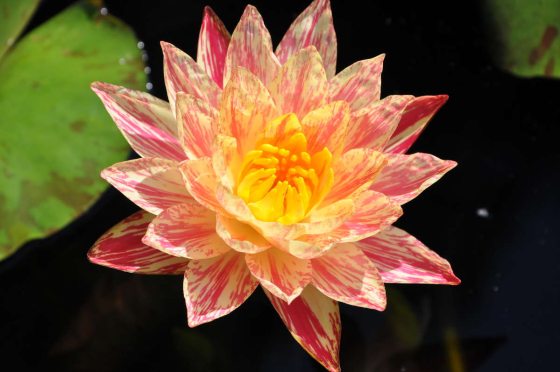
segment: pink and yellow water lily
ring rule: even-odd
[[[189,327],[196,326],[226,315],[241,305],[260,285],[294,338],[328,370],[339,371],[340,320],[338,302],[379,310],[386,308],[385,283],[459,284],[448,263],[408,233],[392,225],[402,214],[401,205],[411,200],[457,164],[425,153],[404,154],[448,97],[395,95],[380,99],[380,79],[384,55],[360,61],[336,73],[337,46],[329,0],[316,0],[294,21],[274,52],[269,34],[257,9],[248,5],[232,35],[209,7],[205,10],[196,61],[169,43],[162,42],[168,103],[145,93],[101,82],[92,85],[124,136],[141,158],[116,164],[101,172],[104,178],[142,209],[109,230],[94,245],[87,255],[92,262],[128,272],[183,275]]]

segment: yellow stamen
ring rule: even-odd
[[[301,126],[296,115],[288,114],[273,120],[266,131],[266,135],[274,135],[278,138],[267,138],[258,143],[256,149],[246,153],[241,166],[236,191],[238,196],[245,200],[255,217],[263,221],[274,221],[286,224],[296,223],[304,219],[313,207],[322,201],[324,197],[332,187],[333,173],[331,166],[332,156],[327,148],[313,154],[309,153],[307,149],[307,138],[301,130]]]

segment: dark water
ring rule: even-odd
[[[560,81],[540,79],[519,79],[497,69],[490,62],[488,36],[482,31],[487,16],[470,2],[432,2],[428,9],[426,2],[374,1],[367,3],[332,1],[339,46],[339,68],[383,52],[387,53],[382,94],[449,94],[451,98],[411,150],[458,161],[460,166],[406,207],[404,216],[396,223],[448,259],[463,282],[459,287],[389,285],[389,307],[384,313],[342,305],[342,366],[345,371],[540,371],[557,370],[560,325],[559,194]],[[195,329],[187,329],[181,277],[152,277],[126,274],[87,263],[86,250],[106,229],[136,209],[116,191],[109,190],[90,212],[56,236],[29,244],[12,259],[0,264],[0,370],[113,371],[136,370],[203,371],[321,371],[291,337],[260,290],[231,315]],[[105,1],[110,12],[129,23],[144,43],[148,54],[154,95],[164,97],[159,40],[167,40],[194,56],[203,5],[210,4],[232,31],[245,5],[239,1]],[[300,1],[260,1],[254,1],[277,43],[293,18],[306,6]],[[37,24],[70,2],[45,1],[32,23]]]

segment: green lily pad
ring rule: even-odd
[[[532,77],[539,76],[560,78],[560,0],[512,0],[508,1],[498,0],[488,0],[484,2],[485,6],[486,16],[489,21],[490,38],[494,41],[491,51],[497,64],[504,69],[522,77]]]
[[[17,38],[24,28],[33,14],[38,5],[41,0],[2,0],[0,3],[0,59],[15,42]]]
[[[89,87],[91,81],[102,80],[138,89],[145,85],[144,67],[134,34],[126,25],[112,17],[100,15],[98,9],[80,3],[72,6],[32,31],[8,51],[0,62],[0,172],[0,259],[6,258],[27,240],[42,237],[63,227],[87,209],[107,187],[99,176],[100,169],[127,158],[129,147],[112,122],[101,103]],[[6,25],[0,22],[0,30]]]

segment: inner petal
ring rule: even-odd
[[[296,223],[304,219],[311,209],[321,202],[332,186],[334,178],[332,167],[332,154],[326,147],[318,152],[310,154],[307,148],[307,140],[296,114],[290,113],[279,117],[268,123],[263,139],[257,143],[256,148],[245,154],[239,174],[236,191],[238,196],[245,200],[255,217],[260,220],[271,222],[275,221],[286,224]]]

